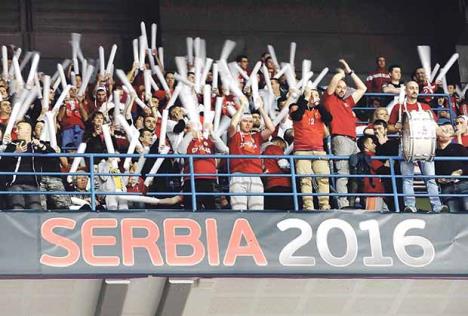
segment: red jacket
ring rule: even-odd
[[[366,193],[385,193],[385,191],[381,178],[375,177],[365,177],[364,180],[364,187],[363,192]],[[370,170],[370,174],[373,175],[377,175],[380,168],[384,167],[384,165],[381,161],[377,160],[371,160]],[[371,156],[369,157],[375,156],[375,153],[367,152],[366,151],[366,155]]]

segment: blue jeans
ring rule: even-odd
[[[413,180],[414,172],[414,167],[413,162],[401,161],[400,168],[402,176],[411,176],[403,179],[403,193],[407,196],[404,196],[404,200],[405,206],[415,207],[416,201],[414,194]],[[435,212],[439,212],[442,206],[441,202],[438,196],[439,193],[438,186],[434,178],[424,178],[427,188],[428,194],[430,195],[429,199],[432,206],[432,210]],[[418,163],[423,175],[428,176],[435,175],[435,166],[433,161],[429,162],[425,161],[420,161],[416,163]]]
[[[82,141],[84,132],[79,125],[75,125],[62,131],[62,147],[78,147]]]
[[[443,197],[442,199],[449,208],[451,212],[464,212],[468,211],[468,181],[464,180],[457,183],[446,184],[441,186],[442,190],[442,194],[465,194],[461,197]]]

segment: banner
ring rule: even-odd
[[[144,275],[173,276],[357,276],[451,276],[456,277],[468,275],[468,216],[461,214],[388,214],[338,211],[301,213],[247,212],[180,212],[146,211],[148,212],[57,213],[0,213],[0,276],[67,277],[138,276]]]

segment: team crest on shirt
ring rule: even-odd
[[[257,148],[258,148],[252,137],[249,138],[251,139],[243,139],[240,144],[240,148],[242,148],[245,153],[255,153]]]

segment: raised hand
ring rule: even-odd
[[[342,66],[345,73],[348,73],[352,71],[350,67],[347,62],[343,59],[340,59],[339,62]]]

